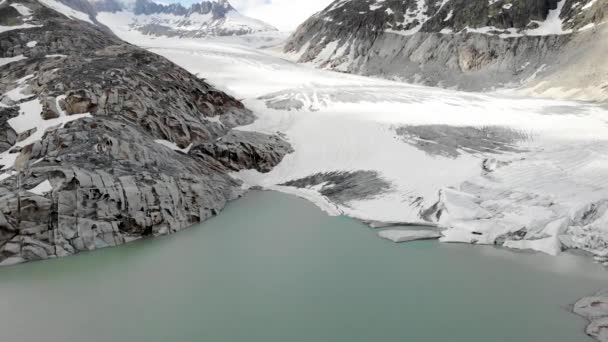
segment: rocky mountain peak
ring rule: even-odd
[[[165,4],[159,4],[149,0],[136,0],[133,11],[136,15],[170,14],[181,16],[189,16],[193,14],[197,14],[206,15],[211,14],[215,18],[220,18],[225,17],[226,13],[235,10],[227,0],[203,1],[193,4],[189,7],[186,7],[178,3],[163,5]]]

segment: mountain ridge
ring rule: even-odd
[[[206,0],[195,3],[187,7],[179,3],[171,4],[159,4],[149,0],[136,0],[131,6],[114,0],[91,1],[92,6],[96,9],[98,18],[107,26],[114,28],[119,27],[123,29],[149,36],[183,37],[192,38],[198,38],[210,36],[225,36],[242,35],[260,32],[277,31],[274,27],[259,20],[243,16],[226,0]]]
[[[539,94],[556,93],[561,86],[565,89],[556,97],[608,101],[608,83],[601,79],[588,86],[593,88],[594,95],[587,98],[581,87],[585,78],[595,72],[608,76],[608,67],[601,64],[594,70],[584,70],[579,80],[572,76],[580,63],[576,49],[598,50],[595,45],[602,45],[608,36],[604,31],[608,4],[606,0],[562,1],[462,0],[424,0],[392,1],[338,0],[303,23],[285,44],[284,51],[299,61],[338,71],[386,78],[425,85],[476,91],[503,88],[536,87],[548,76],[566,72],[570,75],[568,84],[553,83],[551,91],[542,90]],[[571,70],[560,70],[558,65],[567,65]]]

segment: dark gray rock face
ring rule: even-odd
[[[358,170],[360,171],[339,171],[323,173],[319,173],[306,177],[281,184],[282,186],[286,186],[299,188],[316,187],[320,187],[319,193],[337,203],[348,206],[348,202],[355,200],[369,199],[390,191],[392,185],[374,171]]]
[[[471,153],[499,154],[509,152],[523,152],[516,143],[530,139],[525,133],[497,126],[480,127],[459,127],[443,125],[421,125],[419,126],[402,126],[395,129],[396,134],[406,142],[431,155],[439,155],[452,158],[456,158],[464,151]]]
[[[336,1],[301,25],[285,45],[285,52],[299,54],[299,62],[312,62],[322,67],[340,71],[380,77],[433,86],[451,87],[467,90],[487,90],[496,87],[517,86],[559,70],[556,60],[561,56],[561,64],[573,64],[580,59],[574,52],[593,47],[593,42],[579,37],[579,31],[588,35],[594,24],[604,23],[608,7],[608,1],[538,0],[445,0],[441,1],[431,0],[350,0]],[[564,22],[560,29],[558,24],[548,28],[545,22]],[[595,41],[606,38],[596,37]]]
[[[226,202],[241,195],[240,183],[228,175],[231,171],[252,168],[267,172],[292,149],[278,137],[233,131],[234,127],[253,122],[254,116],[239,101],[212,87],[164,58],[123,42],[103,29],[81,21],[72,20],[32,0],[19,1],[33,11],[32,25],[40,26],[0,33],[0,57],[7,58],[22,55],[27,58],[0,66],[0,94],[16,88],[17,81],[29,76],[21,86],[27,98],[21,100],[3,99],[5,108],[0,108],[0,149],[17,156],[15,166],[7,164],[0,182],[0,264],[4,264],[57,257],[120,244],[144,237],[173,233],[203,221],[219,212]],[[45,120],[90,113],[85,117],[46,129],[42,138],[26,146],[15,145],[19,138],[8,121],[18,115],[23,102],[39,100],[42,110],[39,115]],[[166,140],[184,149],[191,146],[190,153],[173,150],[155,141]]]

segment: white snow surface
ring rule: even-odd
[[[433,231],[427,230],[385,230],[378,233],[379,237],[395,242],[406,242],[418,240],[433,239],[441,238],[441,234]]]
[[[152,39],[123,35],[130,42],[150,49],[242,100],[259,118],[254,123],[239,129],[269,133],[282,132],[295,150],[270,172],[264,174],[251,170],[234,173],[249,186],[259,186],[298,195],[311,201],[332,215],[345,215],[368,221],[434,225],[443,230],[441,241],[488,244],[504,241],[506,247],[530,249],[555,255],[563,248],[580,248],[598,254],[607,253],[608,237],[608,110],[600,105],[514,96],[509,94],[478,94],[418,86],[315,69],[288,61],[272,50],[260,50],[219,40],[190,40]],[[482,151],[456,146],[457,155],[431,153],[416,144],[423,142],[436,147],[437,142],[416,138],[406,139],[395,132],[398,126],[450,127],[454,129],[496,127],[525,135],[527,139],[513,143],[515,150],[499,153],[488,150]],[[338,203],[320,194],[318,186],[301,189],[283,186],[285,182],[331,171],[373,171],[390,185],[390,190],[374,195]],[[441,208],[441,214],[424,217],[423,212]],[[516,235],[523,227],[527,232],[524,237]]]
[[[41,196],[53,190],[51,183],[47,180],[44,181],[32,189],[27,191],[29,192]]]
[[[11,57],[0,58],[0,66],[2,66],[25,59],[27,59],[28,58],[22,55],[17,55],[19,56]]]

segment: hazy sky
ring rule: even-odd
[[[334,0],[229,0],[232,5],[243,14],[252,17],[262,20],[273,25],[281,30],[288,31],[295,30],[295,28],[313,14],[323,9]]]

